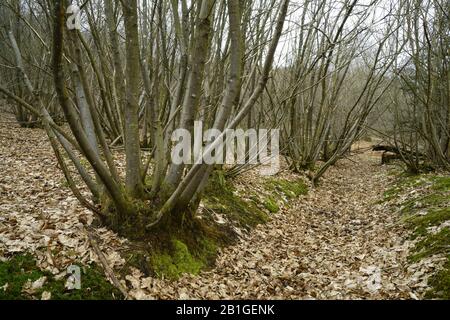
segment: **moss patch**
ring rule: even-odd
[[[416,262],[424,258],[439,254],[443,254],[447,255],[447,262],[442,269],[437,271],[429,280],[429,285],[433,288],[426,294],[426,298],[450,299],[450,227],[443,227],[438,231],[430,232],[432,227],[437,227],[450,220],[450,180],[449,176],[425,175],[412,176],[408,175],[403,175],[397,183],[385,194],[385,198],[389,200],[394,199],[403,195],[408,195],[408,199],[400,204],[405,223],[413,230],[413,238],[418,239],[415,247],[409,258],[411,262]]]
[[[431,210],[425,215],[421,216],[413,216],[407,219],[406,218],[407,223],[411,225],[415,232],[415,236],[424,236],[428,234],[427,228],[434,226],[438,226],[445,222],[445,221],[450,220],[450,208],[445,208],[441,209]]]
[[[443,253],[450,253],[450,228],[447,227],[442,229],[442,230],[435,234],[429,234],[417,243],[415,250],[417,252],[410,257],[412,261],[417,261],[423,258],[431,256],[436,254]]]
[[[21,300],[40,299],[44,291],[51,292],[51,300],[103,300],[122,299],[121,293],[105,279],[102,271],[95,266],[81,268],[81,290],[75,290],[67,291],[65,288],[65,279],[57,280],[50,273],[39,270],[32,256],[28,255],[17,255],[4,262],[0,262],[0,288],[0,300]],[[21,291],[25,284],[29,281],[33,282],[45,276],[47,280],[42,288],[38,289],[32,294]]]
[[[434,289],[428,292],[427,292],[425,297],[428,299],[436,299],[450,300],[450,255],[447,256],[447,261],[442,270],[439,271],[430,278],[429,283]]]
[[[303,180],[299,179],[292,181],[284,179],[271,179],[266,182],[267,189],[276,192],[280,193],[288,199],[292,199],[308,193],[308,189],[306,185]]]
[[[236,223],[241,227],[247,229],[251,229],[257,225],[268,221],[268,215],[258,207],[256,201],[242,198],[240,195],[236,194],[236,190],[231,183],[225,180],[223,175],[224,174],[217,170],[211,178],[209,184],[204,193],[203,202],[206,207],[217,214],[221,214],[228,219]]]
[[[201,269],[204,265],[205,262],[195,257],[193,257],[188,248],[184,243],[178,240],[172,240],[172,249],[171,254],[166,253],[156,254],[152,256],[152,265],[154,266],[154,270],[157,275],[161,277],[165,277],[171,279],[176,279],[180,277],[183,273],[197,274]]]
[[[449,191],[450,189],[450,177],[445,177],[439,176],[441,177],[435,177],[432,179],[433,183],[432,189],[438,191]]]
[[[168,278],[174,281],[185,273],[196,274],[201,270],[210,268],[214,266],[218,248],[232,244],[238,238],[232,226],[237,226],[242,228],[249,229],[268,220],[267,214],[259,208],[252,200],[243,198],[236,194],[236,190],[224,177],[222,171],[214,171],[203,195],[202,202],[204,208],[202,216],[198,216],[195,207],[183,213],[180,221],[174,221],[169,218],[170,214],[166,214],[167,220],[160,223],[158,228],[154,230],[142,241],[134,241],[129,252],[124,254],[129,266],[137,267],[147,275]],[[232,223],[217,223],[217,215]],[[124,270],[125,274],[129,270]]]
[[[418,175],[414,175],[407,173],[403,173],[398,176],[399,178],[395,184],[391,188],[384,192],[384,201],[389,201],[399,196],[403,192],[409,188],[414,187],[418,187],[424,185],[427,181],[421,177],[423,176]]]
[[[270,197],[266,199],[264,203],[264,207],[270,212],[272,213],[276,213],[279,212],[280,208],[276,201],[271,197]]]

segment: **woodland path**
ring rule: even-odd
[[[399,216],[379,202],[391,179],[387,172],[387,168],[380,166],[380,158],[367,153],[340,162],[328,172],[318,188],[310,191],[309,195],[298,200],[289,212],[277,214],[269,223],[260,226],[247,238],[237,245],[224,250],[217,262],[217,267],[196,277],[189,276],[172,285],[169,291],[176,292],[184,298],[219,298],[264,299],[268,298],[293,299],[360,299],[415,298],[412,275],[407,269],[408,241],[404,242],[408,232],[398,222]]]
[[[274,215],[270,222],[259,226],[237,244],[222,250],[218,258],[216,267],[197,276],[187,275],[175,282],[143,277],[138,271],[127,277],[127,284],[135,287],[129,293],[136,298],[269,299],[362,299],[413,298],[420,297],[412,270],[407,269],[407,257],[410,243],[406,240],[408,233],[398,222],[399,216],[382,203],[378,203],[392,178],[388,173],[388,169],[379,165],[379,158],[366,153],[341,161],[326,174],[319,187],[310,191],[308,195],[297,200],[289,211]],[[84,262],[95,261],[95,255],[89,247],[87,238],[79,228],[79,218],[91,215],[79,206],[71,215],[66,213],[77,202],[64,185],[63,177],[56,167],[52,152],[43,132],[39,130],[21,129],[10,124],[0,124],[0,254],[27,251],[33,252],[37,258],[39,266],[55,273],[61,272],[75,251]],[[99,229],[99,234],[101,246],[111,264],[117,270],[124,261],[118,254],[120,246],[124,241],[106,229]]]

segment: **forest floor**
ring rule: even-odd
[[[237,244],[221,249],[214,268],[195,275],[185,275],[176,281],[146,277],[137,269],[122,280],[127,286],[131,297],[141,299],[238,299],[421,299],[430,287],[426,279],[445,262],[441,254],[412,262],[408,259],[415,245],[415,240],[411,239],[412,231],[401,220],[400,214],[383,200],[395,178],[390,166],[381,166],[379,154],[365,152],[343,160],[329,170],[317,188],[311,189],[307,195],[291,201],[290,208],[272,215],[270,221],[243,235]],[[35,259],[40,270],[59,279],[63,278],[68,265],[75,261],[83,265],[98,261],[80,220],[92,221],[92,214],[78,205],[65,183],[44,133],[40,130],[22,129],[7,120],[0,123],[0,262],[16,254],[29,253]],[[125,263],[120,249],[128,241],[103,228],[95,229],[99,244],[111,267],[119,272]],[[0,291],[9,287],[0,281]],[[41,290],[42,296],[48,298],[49,294]]]
[[[384,194],[394,178],[389,172],[389,168],[381,166],[378,154],[365,153],[340,162],[328,172],[318,188],[311,190],[307,196],[298,199],[287,212],[275,214],[269,223],[259,226],[237,245],[225,249],[218,258],[216,268],[199,276],[186,276],[178,281],[153,292],[158,297],[230,299],[420,299],[429,288],[427,278],[439,262],[439,256],[413,264],[407,259],[415,244],[409,240],[411,232],[400,221],[400,216],[387,204],[383,202]]]

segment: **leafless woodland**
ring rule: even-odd
[[[97,0],[73,1],[81,10],[78,16],[67,10],[72,3],[67,0],[1,0],[0,8],[0,113],[14,116],[15,124],[31,130],[43,130],[55,156],[58,172],[62,172],[69,188],[80,204],[94,214],[98,223],[122,236],[137,240],[152,239],[152,234],[170,233],[185,227],[191,232],[205,232],[195,217],[207,188],[218,170],[226,180],[238,179],[256,167],[247,163],[228,166],[199,163],[188,165],[172,163],[170,155],[173,148],[172,133],[180,128],[193,132],[194,121],[202,121],[205,129],[280,129],[280,156],[288,172],[305,176],[312,188],[329,183],[324,178],[341,160],[350,158],[356,142],[373,141],[369,146],[385,152],[384,161],[394,158],[405,171],[412,173],[427,171],[449,172],[450,166],[450,2],[442,0],[256,0],[120,0]],[[217,146],[211,140],[205,147],[204,154]]]

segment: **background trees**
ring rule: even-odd
[[[405,19],[405,23],[402,27],[402,38],[406,45],[406,49],[402,58],[406,66],[403,72],[395,71],[395,75],[397,79],[397,95],[393,98],[394,127],[393,127],[395,144],[402,149],[401,155],[409,170],[418,173],[424,164],[436,168],[443,168],[448,169],[450,164],[449,150],[450,124],[450,74],[449,70],[450,48],[449,44],[450,34],[450,20],[448,14],[450,7],[449,3],[437,1],[406,1],[401,11]]]
[[[202,120],[204,129],[249,128],[281,128],[281,150],[294,171],[308,170],[313,182],[317,182],[330,166],[348,153],[354,141],[377,132],[394,145],[401,146],[402,158],[409,168],[418,171],[425,160],[436,167],[449,168],[450,115],[449,100],[449,31],[448,4],[440,0],[391,2],[379,0],[314,1],[237,0],[221,1],[197,0],[126,1],[98,0],[81,1],[81,30],[67,27],[69,0],[5,1],[0,4],[1,25],[0,34],[0,91],[8,100],[8,107],[23,126],[42,126],[47,132],[60,164],[73,191],[84,205],[95,211],[106,224],[119,231],[130,226],[146,231],[158,224],[177,223],[195,208],[215,166],[204,164],[184,165],[170,162],[172,132],[179,127],[193,132],[194,121]],[[223,136],[205,144],[203,154],[214,150]],[[247,168],[248,164],[228,168],[228,174],[235,176]],[[59,126],[63,117],[68,126]]]

